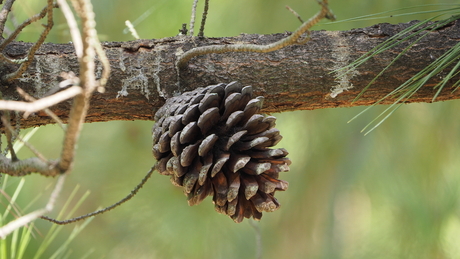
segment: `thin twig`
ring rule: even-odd
[[[53,112],[50,109],[46,108],[43,111],[49,116],[56,121],[56,122],[65,132],[66,128],[64,124],[60,118]],[[18,87],[17,90],[20,95],[27,101],[32,102],[36,101],[36,99],[35,98],[31,96],[22,89]],[[31,113],[25,113],[23,118],[27,118],[27,115]]]
[[[35,53],[42,44],[46,38],[49,32],[53,26],[54,25],[53,20],[53,12],[54,4],[53,0],[47,0],[48,3],[46,8],[47,18],[47,23],[44,30],[43,31],[40,35],[39,39],[36,41],[29,51],[28,55],[27,56],[27,60],[23,62],[17,70],[2,77],[2,79],[9,81],[19,78],[26,70],[32,61],[35,54]]]
[[[132,21],[127,20],[126,19],[125,24],[127,27],[132,36],[137,40],[137,39],[141,39],[140,38],[135,28],[134,29],[134,25],[130,22]]]
[[[22,176],[27,175],[32,173],[38,173],[44,176],[54,177],[60,174],[60,172],[55,165],[56,165],[56,161],[50,161],[46,163],[36,157],[34,157],[22,160],[14,161],[4,156],[0,156],[0,171],[2,174],[6,174],[17,177],[18,176]]]
[[[69,88],[47,97],[42,98],[33,102],[28,102],[5,100],[0,100],[0,110],[7,110],[28,112],[30,113],[45,109],[61,102],[65,100],[76,96],[82,93],[82,88],[78,86],[73,86]]]
[[[103,67],[103,71],[100,80],[99,78],[99,82],[97,90],[98,92],[103,93],[105,92],[105,86],[109,77],[111,69],[110,67],[110,63],[103,49],[102,45],[97,37],[94,38],[95,42],[94,47],[97,55],[98,55],[100,63],[101,62]]]
[[[249,223],[253,228],[255,230],[256,244],[256,258],[258,259],[262,259],[262,250],[263,252],[262,243],[262,238],[260,229],[259,224],[252,219],[251,220],[250,218]]]
[[[152,167],[137,186],[126,196],[122,199],[114,204],[111,205],[103,209],[102,209],[77,217],[66,220],[62,220],[62,221],[45,216],[40,217],[45,220],[50,221],[56,224],[63,225],[72,223],[94,216],[104,213],[113,209],[119,206],[125,202],[129,200],[137,194],[137,193],[144,185],[151,176],[155,169],[156,168]]]
[[[11,233],[15,230],[25,225],[47,213],[51,212],[53,210],[55,202],[63,186],[65,180],[66,174],[61,174],[58,179],[54,189],[50,196],[49,200],[44,209],[40,209],[25,215],[13,221],[12,221],[0,228],[0,238],[4,239]]]
[[[303,24],[304,22],[303,20],[297,12],[290,7],[286,5],[286,7],[285,5],[286,9],[288,9],[293,15],[297,17],[299,21]]]
[[[72,12],[67,4],[66,0],[58,0],[59,4],[60,5],[65,16],[70,29],[75,48],[76,49],[77,57],[81,58],[83,54],[83,44],[80,32],[77,24]],[[104,88],[107,82],[108,78],[110,74],[110,64],[108,60],[100,42],[98,38],[94,36],[92,40],[95,42],[93,46],[103,66],[103,70],[102,75],[99,82],[98,92],[104,92],[105,90]],[[74,1],[73,0],[73,5],[76,10],[82,15],[83,10],[82,5]],[[135,34],[137,34],[134,29]],[[136,37],[139,38],[139,36]]]
[[[1,120],[3,124],[8,130],[7,132],[11,132],[14,136],[33,152],[39,159],[46,163],[49,163],[49,160],[36,149],[29,143],[21,138],[15,131],[7,120],[2,115]],[[18,160],[16,157],[16,160],[12,159],[12,161],[16,161]]]
[[[4,115],[5,116],[1,116],[1,120],[3,125],[7,127],[9,126],[10,130],[6,130],[5,132],[7,143],[7,149],[9,150],[11,157],[11,159],[13,162],[18,161],[15,151],[13,147],[12,132],[14,132],[14,129],[12,129],[10,123],[9,125],[10,117],[10,112],[5,110]]]
[[[192,7],[191,17],[190,24],[189,35],[192,36],[193,36],[194,32],[194,27],[196,16],[196,11],[198,0],[194,0]]]
[[[200,29],[198,36],[199,37],[201,38],[204,37],[204,32],[206,20],[209,7],[209,0],[205,0],[204,9],[202,16],[202,19]]]
[[[77,141],[89,107],[89,101],[93,92],[96,87],[95,70],[95,64],[94,60],[95,56],[95,47],[97,35],[95,28],[94,14],[90,0],[72,0],[72,4],[79,14],[81,19],[82,27],[82,37],[83,55],[80,62],[80,83],[83,90],[83,93],[75,97],[70,113],[68,124],[61,152],[61,157],[59,165],[60,170],[64,172],[70,169],[74,159]]]
[[[41,11],[25,21],[16,28],[0,45],[0,50],[2,50],[10,43],[14,40],[16,39],[16,38],[19,34],[24,28],[32,23],[37,21],[45,17],[48,11],[48,5],[41,10]]]
[[[304,23],[295,31],[291,35],[276,42],[267,45],[245,44],[223,45],[204,46],[200,47],[194,48],[182,54],[176,63],[176,69],[180,69],[186,65],[188,61],[197,56],[202,55],[213,53],[240,52],[253,52],[264,53],[274,51],[280,49],[289,45],[296,44],[298,39],[313,26],[317,23],[322,19],[326,17],[333,19],[334,17],[330,9],[328,8],[326,0],[325,0],[319,4],[323,7],[320,11],[311,18]]]
[[[66,0],[57,0],[57,1],[62,12],[67,21],[72,39],[73,45],[74,45],[76,54],[79,60],[81,59],[83,51],[81,36],[76,20]]]
[[[3,36],[2,36],[4,31],[6,20],[7,22],[8,15],[15,0],[6,0],[6,1],[3,6],[1,11],[0,12],[0,38],[3,38]]]

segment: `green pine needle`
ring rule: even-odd
[[[62,240],[58,240],[57,236],[64,226],[53,224],[47,232],[44,238],[40,235],[34,236],[34,224],[32,223],[16,230],[6,238],[0,240],[0,258],[21,259],[33,255],[35,259],[43,258],[44,253],[52,254],[51,258],[70,258],[71,251],[69,249],[69,245],[75,238],[92,220],[92,218],[86,220],[81,224],[75,226],[71,234]],[[6,193],[5,187],[13,188],[10,186],[16,183],[16,186],[11,197],[4,195],[2,196],[8,200],[0,216],[0,226],[5,224],[21,215],[22,211],[16,203],[18,199],[25,188],[23,188],[26,178],[22,178],[17,182],[8,181],[12,178],[8,176],[2,176],[3,181],[1,193]],[[88,196],[90,192],[87,192],[83,195],[75,202],[73,202],[79,188],[76,186],[58,215],[62,216],[71,217]],[[58,249],[54,251],[49,251],[52,244],[59,242]],[[68,208],[70,211],[66,212]],[[13,212],[15,213],[12,218]]]
[[[349,123],[374,106],[380,103],[387,98],[396,98],[393,104],[386,109],[368,124],[364,127],[362,131],[366,131],[365,135],[369,133],[379,126],[387,119],[404,103],[409,99],[423,86],[432,78],[438,75],[452,65],[455,64],[448,74],[442,78],[441,82],[434,86],[437,90],[432,99],[434,102],[448,82],[460,73],[460,43],[459,43],[442,55],[433,62],[394,90],[372,105],[368,107],[351,119]],[[359,58],[348,65],[331,73],[346,73],[354,70],[366,62],[373,57],[398,45],[417,36],[417,38],[391,61],[377,76],[372,79],[356,97],[353,102],[359,99],[368,88],[391,66],[415,44],[424,38],[429,33],[438,29],[460,18],[460,6],[456,3],[455,7],[442,9],[400,14],[401,15],[408,15],[428,13],[439,13],[428,19],[419,22],[405,29],[374,48]],[[388,13],[390,12],[384,12],[376,14],[357,17],[343,21],[353,21],[365,19],[369,19],[374,16]],[[455,14],[447,19],[434,22],[426,27],[428,23],[443,16]],[[454,83],[453,87],[456,91],[460,85],[460,80]],[[424,5],[423,7],[439,6],[441,5]],[[408,8],[402,8],[395,11],[410,9]]]

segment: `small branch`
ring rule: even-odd
[[[8,130],[7,132],[11,132],[11,134],[12,134],[27,147],[42,161],[46,163],[49,163],[48,159],[47,159],[36,149],[30,144],[26,141],[23,140],[15,131],[11,126],[7,120],[3,117],[1,117],[1,120],[3,124]],[[15,158],[14,160],[12,155],[12,161],[18,161],[15,154]],[[11,146],[11,150],[13,150],[12,145]]]
[[[176,67],[180,69],[186,65],[188,61],[197,56],[202,55],[213,53],[240,52],[253,52],[264,53],[274,51],[285,47],[289,45],[296,44],[298,39],[313,26],[317,23],[322,19],[326,17],[331,17],[333,20],[333,15],[331,11],[327,5],[327,0],[319,3],[322,7],[321,11],[316,14],[311,18],[304,23],[294,32],[289,36],[278,41],[267,45],[245,44],[224,45],[220,45],[206,46],[194,48],[188,51],[181,55],[176,64]]]
[[[0,173],[7,174],[13,176],[22,176],[30,174],[33,172],[38,173],[44,176],[48,176],[55,177],[61,173],[54,167],[55,161],[51,161],[46,163],[36,157],[16,161],[12,161],[4,156],[0,156]]]
[[[137,40],[137,39],[141,39],[140,38],[135,28],[134,29],[134,25],[130,22],[132,21],[127,20],[126,19],[125,24],[127,27],[132,36]]]
[[[111,69],[110,67],[110,63],[106,55],[98,38],[99,37],[94,37],[95,42],[94,46],[96,53],[99,57],[100,62],[102,63],[103,69],[101,77],[99,80],[99,84],[97,90],[100,94],[105,92],[105,87],[109,78]]]
[[[79,59],[80,60],[82,56],[83,50],[81,35],[75,18],[66,0],[57,0],[58,3],[61,10],[63,14],[66,19],[71,34],[73,45],[74,45],[76,54]]]
[[[8,127],[9,126],[10,130],[6,130],[5,133],[7,141],[7,149],[9,150],[11,157],[11,159],[14,163],[14,161],[18,161],[15,151],[13,147],[12,132],[14,133],[14,129],[12,129],[10,124],[9,124],[10,116],[10,112],[8,111],[6,111],[4,116],[1,117],[1,120],[4,126]]]
[[[303,24],[304,22],[303,20],[297,12],[290,7],[286,5],[286,9],[288,9],[293,15],[297,17],[299,21]]]
[[[125,197],[116,203],[103,209],[98,210],[91,213],[87,214],[81,216],[66,220],[62,220],[62,221],[50,218],[51,217],[44,216],[40,217],[43,219],[52,222],[56,224],[63,225],[72,223],[100,214],[104,213],[113,209],[119,206],[125,202],[129,200],[137,194],[137,193],[144,185],[151,176],[154,171],[155,171],[154,167],[152,167],[137,186]]]
[[[56,122],[64,131],[66,130],[65,126],[60,118],[48,108],[44,108],[46,109],[43,109],[46,114],[56,121]],[[25,92],[25,91],[18,87],[17,90],[20,95],[27,101],[32,102],[36,101],[36,99],[31,96]],[[31,113],[25,113],[23,118],[27,118],[27,116]]]
[[[97,35],[95,28],[94,13],[92,9],[92,6],[89,0],[73,0],[72,2],[74,7],[79,14],[82,21],[82,38],[83,54],[80,63],[80,80],[83,93],[75,97],[70,113],[67,131],[65,136],[61,153],[61,159],[58,167],[64,172],[70,169],[73,162],[77,142],[89,105],[89,101],[93,92],[96,87],[95,72],[95,64],[94,60],[95,56],[95,47]]]
[[[32,23],[37,21],[45,17],[48,11],[48,6],[46,6],[37,14],[28,19],[21,24],[3,41],[0,45],[0,50],[2,50],[10,43],[15,39],[24,28]]]
[[[35,53],[42,44],[46,38],[49,32],[53,26],[54,25],[53,20],[53,11],[54,5],[53,0],[48,0],[48,4],[46,8],[47,17],[48,17],[47,21],[47,25],[46,25],[44,30],[41,34],[39,38],[34,44],[30,50],[27,56],[27,60],[22,63],[18,69],[14,72],[6,75],[1,78],[4,80],[11,81],[20,77],[26,70],[32,61],[35,54]]]
[[[194,32],[194,27],[196,16],[196,11],[198,0],[194,0],[192,7],[191,18],[190,22],[190,26],[189,35],[192,36],[193,36]]]
[[[202,15],[202,19],[200,29],[198,36],[199,37],[201,38],[204,37],[204,32],[206,20],[209,7],[209,0],[205,0],[204,10]]]
[[[32,102],[27,102],[4,100],[0,100],[0,110],[6,110],[27,112],[30,113],[39,111],[59,103],[63,101],[76,96],[77,95],[82,93],[81,87],[77,86],[73,86],[67,89],[50,96],[42,98],[36,101]]]
[[[43,215],[52,211],[54,207],[55,202],[63,186],[65,179],[66,175],[62,174],[58,179],[54,189],[50,196],[49,200],[45,207],[46,208],[41,209],[25,215],[13,221],[12,221],[0,228],[0,238],[4,239],[11,233],[15,230],[27,224]]]
[[[15,0],[6,0],[6,1],[3,6],[1,11],[0,12],[0,38],[4,39],[3,38],[3,34],[5,26],[6,20],[7,22],[8,15]]]

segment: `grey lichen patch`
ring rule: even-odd
[[[339,31],[329,31],[325,32],[330,35],[332,40],[331,42],[333,50],[332,57],[336,60],[332,68],[329,68],[334,71],[335,77],[335,81],[337,84],[333,86],[331,90],[330,97],[335,98],[340,94],[354,87],[352,83],[351,84],[349,80],[360,73],[354,68],[350,70],[338,71],[340,69],[348,65],[350,61],[350,52],[349,43],[346,37],[341,37]]]
[[[124,49],[120,49],[120,57],[119,66],[121,71],[124,72],[126,71],[126,67],[124,63],[123,54],[122,56],[123,50]]]
[[[148,84],[148,79],[144,73],[143,74],[142,69],[138,69],[138,75],[127,79],[123,79],[122,82],[122,88],[118,93],[116,97],[117,99],[120,97],[129,95],[128,94],[128,89],[139,89],[143,95],[147,98],[148,101],[150,93],[150,92]]]
[[[156,86],[156,90],[157,90],[159,96],[165,98],[167,94],[166,93],[161,87],[161,80],[159,74],[163,69],[163,66],[161,65],[162,61],[161,49],[156,49],[155,52],[154,66],[153,77],[154,82]]]
[[[125,59],[124,52],[120,52],[119,60],[120,60],[119,64],[122,71],[129,75],[136,75],[125,79],[121,79],[121,89],[117,93],[116,99],[121,97],[128,96],[130,90],[139,90],[142,95],[149,101],[152,91],[152,87],[149,83],[149,78],[151,78],[151,73],[148,69],[144,67],[145,59],[142,55],[137,58]],[[124,64],[126,60],[128,64]]]
[[[52,87],[58,84],[56,76],[50,77],[50,75],[58,75],[62,72],[67,72],[71,71],[69,67],[59,58],[52,58],[45,56],[35,55],[34,60],[33,67],[29,67],[33,69],[26,70],[18,80],[34,86],[35,91],[34,96],[39,97],[43,96]]]

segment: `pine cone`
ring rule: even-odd
[[[157,161],[156,168],[162,175],[170,175],[172,183],[183,188],[188,200],[189,205],[199,204],[207,195],[212,195],[216,211],[229,216],[236,222],[241,222],[245,218],[261,219],[263,211],[270,212],[278,209],[280,205],[274,195],[275,191],[285,191],[288,187],[288,182],[278,179],[279,173],[288,171],[291,161],[285,156],[289,153],[283,148],[269,150],[283,138],[275,127],[275,117],[258,114],[262,107],[263,97],[252,98],[252,87],[233,82],[227,85],[223,84],[213,85],[195,90],[167,100],[165,104],[155,115],[155,124],[152,131],[153,143],[153,154]]]

